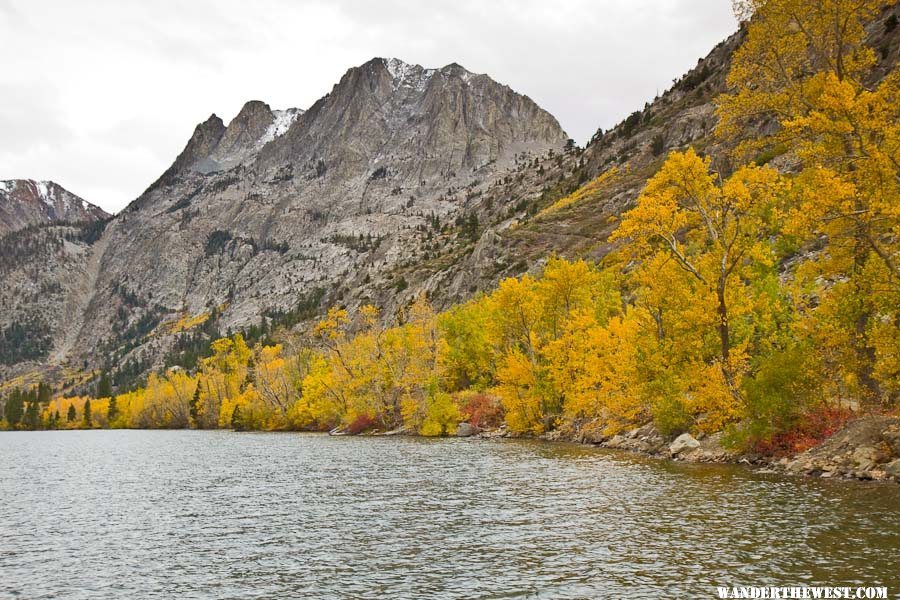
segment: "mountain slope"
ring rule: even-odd
[[[57,381],[69,377],[56,368],[49,371],[48,359],[73,320],[78,318],[78,312],[72,310],[71,299],[77,298],[84,281],[93,251],[93,246],[102,232],[104,220],[84,223],[32,225],[0,236],[0,280],[4,281],[0,289],[0,389],[4,381],[15,382],[16,377],[30,373],[23,383],[33,383],[45,376],[48,381]]]
[[[733,55],[745,38],[745,31],[739,30],[717,46],[669,89],[607,131],[598,131],[580,156],[568,155],[560,167],[563,173],[573,174],[533,203],[531,210],[487,229],[472,252],[450,271],[429,274],[431,287],[454,291],[453,300],[464,299],[466,290],[493,288],[501,278],[538,270],[547,256],[555,254],[570,258],[602,259],[612,248],[606,241],[618,223],[618,216],[631,207],[648,179],[656,172],[670,151],[691,147],[712,157],[717,169],[728,173],[728,147],[713,134],[717,124],[715,98],[726,91],[726,80]],[[895,69],[900,53],[900,29],[892,25],[900,16],[900,5],[895,4],[867,26],[867,45],[877,50],[877,63],[871,74],[877,81]],[[768,163],[782,169],[791,169],[791,156],[762,154],[756,158],[759,164]],[[601,183],[584,187],[578,193],[554,207],[554,203],[604,172],[609,174]],[[770,130],[777,124],[760,122],[759,130]]]
[[[88,222],[106,219],[110,216],[100,208],[89,203],[51,181],[38,181],[27,179],[0,181],[0,235],[34,225],[59,222]]]

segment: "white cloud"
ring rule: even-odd
[[[392,0],[263,0],[251,3],[234,0],[157,1],[99,0],[74,2],[43,0],[3,0],[0,4],[0,55],[5,56],[0,87],[0,179],[18,177],[51,179],[111,211],[120,210],[160,175],[181,149],[197,123],[215,112],[227,122],[248,99],[263,99],[275,108],[307,107],[330,90],[346,69],[376,56],[393,56],[432,67],[458,62],[473,71],[486,73],[532,98],[556,116],[570,135],[583,144],[599,126],[609,127],[667,87],[736,27],[728,0],[438,0],[427,2]]]

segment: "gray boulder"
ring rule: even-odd
[[[855,449],[852,454],[852,461],[858,466],[863,467],[863,465],[869,465],[873,464],[877,461],[879,454],[875,448],[870,446],[862,446]]]
[[[678,436],[669,446],[669,451],[672,456],[677,456],[683,453],[688,452],[697,448],[700,447],[700,442],[697,440],[689,433],[685,433]]]
[[[884,472],[896,478],[900,479],[900,459],[896,459],[886,464],[882,467]]]
[[[616,434],[606,442],[606,447],[616,449],[621,448],[626,440],[626,438],[620,434]]]
[[[458,424],[456,432],[456,437],[469,437],[477,433],[477,429],[469,423],[463,422]]]

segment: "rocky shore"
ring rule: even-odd
[[[725,446],[722,432],[696,438],[687,432],[674,438],[664,436],[650,423],[613,436],[604,436],[590,433],[583,429],[569,433],[557,430],[538,437],[545,440],[577,442],[605,448],[629,451],[646,455],[680,461],[699,463],[730,463],[743,464],[769,472],[819,477],[900,482],[900,418],[880,415],[858,417],[815,447],[794,456],[776,457],[734,451]],[[504,427],[495,430],[481,431],[469,424],[461,423],[457,432],[460,437],[477,436],[485,438],[517,437]]]

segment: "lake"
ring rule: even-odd
[[[0,432],[0,597],[43,598],[646,598],[716,598],[716,585],[885,585],[892,597],[900,591],[900,485],[788,478],[761,474],[735,466],[677,464],[582,446],[507,440],[390,438],[212,431],[122,431]]]

